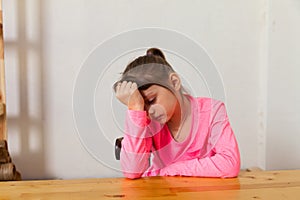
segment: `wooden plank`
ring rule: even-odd
[[[300,199],[300,170],[291,170],[287,171],[264,171],[242,172],[238,178],[223,179],[219,178],[174,177],[158,177],[144,178],[133,180],[122,178],[87,179],[75,180],[57,180],[35,181],[5,182],[0,183],[0,199],[93,199],[184,199],[184,200],[201,198],[204,199],[280,199]]]
[[[4,47],[3,28],[2,7],[2,0],[0,0],[0,142],[6,144],[7,138],[7,134],[6,103],[6,99],[5,80],[5,76],[4,55]],[[5,180],[3,181],[10,180],[21,180],[21,175],[16,169],[13,163],[11,163],[11,159],[9,156],[8,150],[6,148],[4,149],[0,149],[1,162],[0,165],[0,181]],[[8,163],[3,163],[3,161],[5,161]]]

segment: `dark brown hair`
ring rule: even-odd
[[[147,50],[146,55],[138,57],[133,61],[127,65],[127,66],[122,74],[123,75],[127,73],[130,70],[138,66],[144,65],[153,63],[165,65],[169,67],[174,71],[169,63],[167,62],[163,53],[160,49],[156,48],[151,48]]]
[[[163,53],[160,49],[156,48],[151,48],[146,51],[146,55],[137,58],[127,65],[127,66],[123,72],[121,77],[119,81],[114,84],[114,90],[118,82],[129,81],[136,82],[140,90],[146,89],[154,84],[160,85],[167,88],[168,83],[167,82],[170,72],[175,72],[171,66],[167,61]]]

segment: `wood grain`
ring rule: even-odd
[[[267,171],[241,172],[238,178],[225,179],[217,178],[176,177],[159,177],[143,178],[135,180],[131,180],[124,178],[83,179],[81,180],[55,180],[33,181],[5,182],[0,183],[0,199],[78,199],[154,199],[182,199],[186,200],[191,199],[237,199],[270,199],[274,200],[281,199],[300,199],[300,170],[291,170],[289,171]]]

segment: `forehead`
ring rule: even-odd
[[[162,86],[157,85],[153,85],[151,86],[145,90],[142,90],[141,92],[144,97],[147,97],[158,93],[164,89]]]

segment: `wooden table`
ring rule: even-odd
[[[80,180],[55,180],[33,181],[7,182],[0,182],[0,199],[70,199],[74,200],[79,199],[145,199],[153,200],[160,199],[181,199],[185,200],[192,199],[216,199],[220,200],[229,199],[265,199],[269,200],[286,199],[300,199],[300,170],[290,170],[286,171],[269,171],[241,172],[238,178],[225,179],[213,178],[177,177],[161,177],[143,178],[135,180],[131,180],[123,178],[84,179]]]

